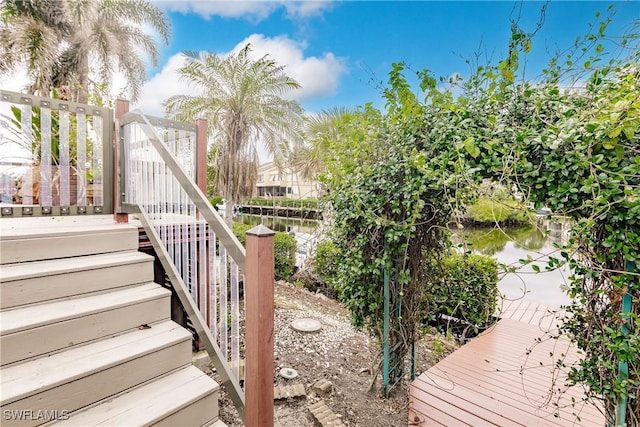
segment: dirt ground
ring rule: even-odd
[[[291,400],[275,406],[275,426],[300,427],[315,426],[314,421],[308,410],[309,406],[321,400],[348,426],[377,427],[406,426],[408,415],[408,386],[406,382],[396,388],[389,399],[382,399],[380,374],[371,392],[372,370],[377,371],[379,351],[374,339],[364,332],[355,330],[349,321],[349,313],[341,304],[322,295],[312,293],[284,282],[278,282],[276,286],[275,305],[275,358],[274,385],[304,383],[307,396],[303,399]],[[418,375],[452,350],[454,345],[428,334],[418,344],[416,353]],[[231,401],[221,392],[220,409],[220,419],[231,427],[242,426]],[[311,318],[321,322],[323,328],[318,332],[303,333],[290,328],[291,322],[301,318]],[[317,396],[313,390],[314,383],[322,379],[332,382],[332,390],[323,396]],[[298,374],[297,378],[287,380],[280,376],[280,370],[285,367],[295,369]]]

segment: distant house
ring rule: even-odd
[[[258,171],[256,187],[254,195],[258,197],[276,197],[302,199],[307,198],[317,198],[319,195],[319,187],[317,182],[305,180],[289,168],[278,169],[273,161],[259,165]]]

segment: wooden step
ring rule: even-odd
[[[0,306],[3,310],[8,308],[93,292],[106,290],[128,285],[144,283],[153,281],[153,257],[136,251],[129,251],[79,257],[3,265],[0,269]]]
[[[116,334],[143,325],[170,319],[170,302],[171,292],[154,283],[122,288],[110,292],[60,300],[45,304],[38,304],[0,311],[0,365],[5,365],[29,358],[63,349],[67,347]]]
[[[0,264],[60,258],[120,251],[134,250],[138,249],[138,232],[136,227],[126,224],[104,223],[96,224],[87,219],[80,217],[75,220],[61,221],[57,218],[31,218],[3,219],[0,223]]]
[[[0,411],[14,413],[21,411],[63,411],[72,412],[171,371],[191,364],[191,334],[170,320],[125,334],[80,346],[55,354],[0,368]],[[3,426],[17,425],[30,426],[41,424],[42,420],[33,419],[15,420],[3,420]]]
[[[227,427],[227,425],[225,423],[218,419],[211,424],[207,424],[206,427]]]
[[[69,419],[58,421],[51,424],[58,427],[67,426],[128,426],[156,425],[179,426],[195,426],[210,425],[216,421],[218,416],[218,398],[219,386],[215,381],[193,366],[189,366],[141,385],[120,395],[69,415]]]

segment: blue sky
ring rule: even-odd
[[[302,84],[302,89],[291,95],[311,113],[337,106],[354,107],[370,101],[380,108],[384,104],[375,83],[385,81],[393,62],[403,61],[414,70],[429,68],[438,76],[468,75],[470,68],[465,62],[478,52],[496,62],[504,57],[510,35],[511,20],[519,17],[519,24],[527,33],[535,29],[543,2],[533,1],[303,1],[284,1],[150,0],[166,12],[172,26],[172,36],[168,45],[161,47],[161,60],[158,67],[151,69],[140,100],[132,106],[152,115],[163,115],[161,103],[175,93],[194,93],[194,89],[179,80],[176,70],[183,64],[182,50],[206,50],[225,55],[251,43],[256,55],[268,54],[281,64],[286,66],[287,73]],[[534,39],[526,69],[529,77],[535,77],[547,62],[552,52],[569,47],[577,37],[586,34],[597,10],[604,13],[612,2],[552,0],[548,5],[543,26]],[[635,19],[640,19],[640,1],[615,2],[615,15],[607,35],[622,35]],[[19,91],[27,82],[11,76],[0,79],[0,87]]]
[[[381,106],[382,101],[373,81],[384,81],[393,62],[403,61],[414,70],[429,68],[438,76],[467,75],[470,67],[464,62],[479,52],[495,61],[503,58],[509,41],[511,20],[517,18],[525,32],[534,31],[543,2],[484,1],[444,2],[422,1],[369,1],[311,2],[257,1],[249,2],[195,1],[156,1],[155,4],[166,11],[172,24],[173,34],[169,45],[162,48],[161,65],[150,71],[141,106],[145,111],[150,109],[158,113],[156,105],[171,94],[192,91],[177,80],[175,71],[181,63],[180,52],[186,50],[207,50],[226,55],[250,42],[257,55],[268,54],[287,67],[288,73],[303,85],[303,89],[294,95],[308,111],[315,112],[335,106],[353,107],[371,101]],[[605,13],[611,2],[587,1],[551,1],[548,6],[543,27],[534,38],[532,52],[527,62],[527,74],[534,77],[548,61],[550,53],[569,47],[577,37],[586,34],[597,10]],[[616,14],[607,34],[620,36],[632,22],[640,18],[640,2],[614,2]]]

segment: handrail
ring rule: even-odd
[[[183,169],[172,154],[161,141],[155,130],[144,114],[137,109],[132,112],[126,113],[121,119],[131,123],[131,118],[138,119],[137,123],[140,124],[148,139],[174,175],[179,183],[194,203],[207,223],[214,231],[235,262],[241,270],[245,270],[246,256],[245,249],[218,213],[211,205],[206,197],[199,188],[194,181]]]
[[[137,214],[154,249],[202,343],[207,351],[240,415],[244,414],[245,395],[240,385],[240,305],[239,293],[242,282],[238,279],[247,264],[245,249],[202,192],[178,156],[172,152],[173,137],[169,131],[166,143],[160,133],[143,113],[138,110],[121,115],[119,123],[121,127],[120,138],[124,182],[121,207],[125,212]],[[168,131],[175,129],[170,122]]]
[[[151,220],[142,206],[137,205],[136,209],[140,220],[148,237],[154,248],[158,257],[174,288],[182,305],[193,324],[199,337],[203,340],[205,348],[218,372],[224,385],[241,417],[244,418],[245,397],[244,392],[236,378],[228,374],[231,370],[215,341],[204,319],[190,293],[161,241],[160,237],[152,225]]]

